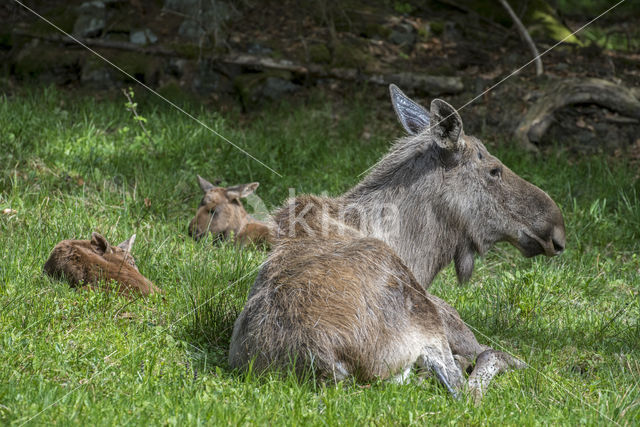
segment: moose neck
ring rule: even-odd
[[[345,220],[365,234],[385,241],[403,260],[424,288],[428,288],[435,276],[455,258],[457,269],[459,262],[467,269],[473,269],[473,252],[469,253],[471,247],[461,225],[446,207],[446,186],[443,179],[440,148],[423,135],[401,139],[361,182],[338,199],[346,211],[356,213],[346,215]]]

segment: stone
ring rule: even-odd
[[[411,24],[405,22],[401,22],[393,27],[391,33],[388,40],[397,45],[404,46],[411,46],[415,43],[416,39],[416,34],[415,30]]]
[[[263,97],[272,100],[280,99],[283,95],[294,92],[299,89],[299,85],[297,85],[288,80],[282,78],[274,77],[269,77],[265,79],[260,91]]]
[[[273,49],[267,47],[255,42],[248,44],[247,52],[250,54],[267,56],[273,53]]]
[[[148,29],[135,30],[131,32],[129,37],[129,41],[134,44],[141,45],[153,44],[157,42],[158,38],[151,30],[147,28]]]
[[[104,2],[100,1],[92,1],[88,2],[82,3],[78,9],[78,17],[75,22],[73,28],[73,34],[83,37],[96,37],[100,35],[104,29],[106,24],[106,8]]]
[[[217,69],[215,62],[204,59],[198,63],[198,70],[192,84],[193,90],[200,95],[207,95],[213,93],[231,93],[235,90],[231,80]]]
[[[301,87],[291,82],[292,76],[290,72],[273,70],[259,73],[247,73],[234,77],[234,84],[240,96],[243,104],[245,108],[249,109],[251,105],[258,103],[263,100],[276,100],[287,94],[297,90]]]
[[[185,19],[181,24],[178,30],[178,35],[185,38],[195,41],[197,41],[201,38],[207,34],[194,19]]]
[[[223,24],[237,15],[237,11],[224,1],[178,0],[165,0],[164,8],[185,15],[186,19],[182,22],[177,33],[182,37],[187,38],[193,41],[199,41],[204,35],[211,35],[219,39],[219,33],[222,29]]]

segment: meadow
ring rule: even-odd
[[[336,386],[288,376],[243,374],[230,370],[225,360],[232,326],[266,252],[207,241],[195,243],[186,232],[201,196],[195,174],[233,184],[260,181],[257,194],[271,210],[283,202],[292,188],[297,192],[340,194],[358,181],[358,175],[375,162],[402,132],[389,103],[380,103],[365,88],[338,101],[317,91],[307,98],[278,103],[246,116],[233,111],[222,114],[187,101],[182,105],[199,119],[279,173],[272,172],[157,98],[136,93],[137,111],[144,119],[147,135],[126,108],[124,96],[100,97],[63,92],[49,88],[32,88],[0,96],[0,212],[11,208],[15,213],[0,214],[0,423],[10,425],[39,424],[150,424],[173,425],[220,424],[348,425],[359,424],[636,424],[640,418],[640,180],[638,164],[604,154],[576,157],[559,146],[538,156],[516,150],[509,141],[486,141],[488,148],[517,173],[547,191],[564,212],[567,230],[567,249],[560,257],[524,259],[515,248],[501,243],[478,262],[470,284],[458,286],[451,266],[440,273],[430,290],[453,305],[478,336],[479,341],[522,357],[530,367],[497,377],[480,407],[465,398],[453,400],[435,380],[405,385],[344,383]],[[137,233],[133,254],[142,273],[165,291],[165,296],[131,300],[113,293],[79,292],[42,274],[42,267],[54,245],[64,238],[89,238],[97,230],[114,245]]]

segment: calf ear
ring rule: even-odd
[[[136,234],[133,234],[130,238],[124,241],[117,246],[127,252],[130,252],[136,238]]]
[[[96,252],[100,254],[104,254],[108,250],[109,246],[109,244],[105,238],[101,235],[99,233],[93,232],[92,235],[90,243],[92,247]]]
[[[227,196],[231,199],[237,199],[246,197],[255,191],[260,184],[257,182],[247,184],[243,184],[230,187],[227,188],[226,191]]]
[[[205,193],[211,189],[216,187],[216,185],[215,185],[201,177],[202,176],[197,175],[198,183],[203,192]]]
[[[463,128],[461,119],[457,111],[448,103],[440,99],[434,99],[431,104],[431,118],[432,116],[431,133],[432,137],[436,143],[444,148],[454,151],[460,150],[464,148],[464,141],[461,137]]]
[[[410,135],[414,135],[420,133],[429,126],[430,120],[429,113],[421,106],[409,98],[395,85],[392,83],[389,87],[392,104],[395,111],[400,122],[404,128]]]

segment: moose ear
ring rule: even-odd
[[[246,197],[255,191],[260,184],[257,182],[247,184],[243,184],[230,187],[227,188],[226,191],[227,196],[231,199],[237,199]]]
[[[198,183],[203,192],[205,193],[213,188],[217,187],[216,186],[210,182],[201,177],[202,176],[197,175]]]
[[[109,243],[107,241],[103,236],[96,232],[93,232],[92,235],[90,243],[93,249],[97,251],[99,254],[103,254],[107,251],[109,247]]]
[[[432,119],[431,130],[431,134],[434,141],[442,147],[454,151],[458,151],[464,148],[464,141],[461,137],[463,129],[462,121],[457,111],[448,103],[440,99],[433,99],[430,110]]]
[[[136,238],[136,234],[133,234],[130,238],[124,241],[117,246],[127,252],[130,252]]]
[[[410,99],[395,85],[391,84],[389,87],[392,104],[395,111],[400,122],[406,131],[411,135],[415,135],[421,132],[429,126],[430,122],[430,117],[428,112],[421,106]]]

